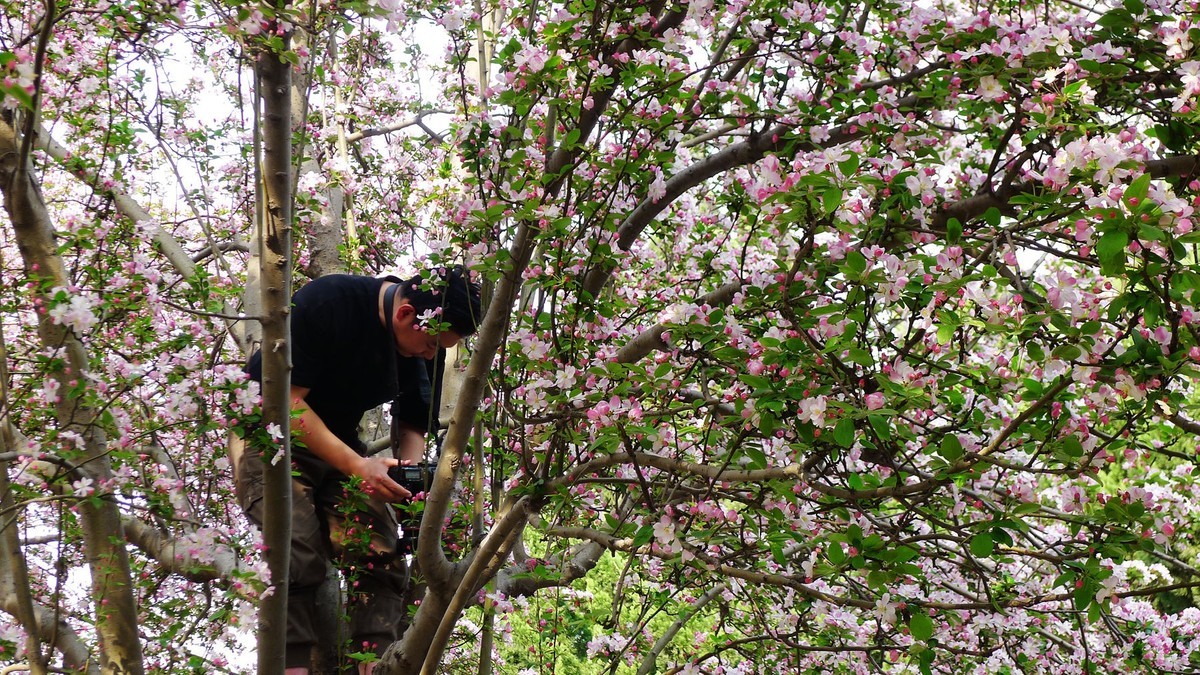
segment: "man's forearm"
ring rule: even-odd
[[[301,401],[293,401],[293,409],[299,411],[300,415],[296,422],[299,441],[312,453],[346,476],[360,474],[360,467],[365,459],[329,430],[322,419]]]
[[[411,495],[387,475],[388,469],[398,463],[396,459],[380,457],[368,458],[360,456],[356,451],[336,436],[323,421],[305,402],[309,389],[293,385],[291,390],[292,410],[299,414],[295,425],[298,435],[298,439],[312,453],[346,476],[360,477],[362,490],[392,503]]]
[[[403,423],[398,423],[399,430],[397,442],[396,458],[403,462],[417,463],[424,459],[426,447],[424,433],[414,427]]]

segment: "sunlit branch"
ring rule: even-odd
[[[559,570],[559,574],[549,578],[537,577],[523,573],[520,565],[504,569],[497,575],[496,588],[508,596],[532,595],[536,591],[547,588],[568,586],[576,580],[584,577],[594,566],[606,549],[598,542],[588,542],[564,553],[564,559],[550,566]]]
[[[954,475],[969,471],[977,464],[998,450],[1019,427],[1052,402],[1073,381],[1069,374],[1060,377],[1058,382],[1007,424],[988,445],[977,453],[970,453],[964,458],[942,471],[940,477],[932,476],[915,483],[864,490],[844,489],[814,481],[808,484],[815,490],[826,495],[853,501],[870,500],[916,494],[929,491],[952,480]]]
[[[657,324],[639,335],[627,343],[617,352],[615,360],[620,363],[633,363],[640,360],[653,351],[663,351],[670,348],[662,338],[663,333],[669,330],[669,326],[662,324]],[[729,304],[742,287],[742,282],[731,282],[697,299],[693,304],[700,305],[721,306]]]
[[[216,251],[223,252],[233,251],[244,252],[249,252],[249,246],[242,242],[226,242],[213,246],[209,246],[192,256],[193,263],[199,264],[206,259],[215,255]]]
[[[244,569],[241,558],[228,546],[204,546],[204,557],[198,556],[193,545],[167,533],[139,519],[124,516],[122,522],[126,539],[159,563],[164,569],[191,581],[201,582],[217,580],[232,581],[235,573]]]
[[[1189,433],[1196,435],[1200,435],[1200,423],[1189,419],[1176,412],[1168,417],[1167,419],[1181,429]]]
[[[801,465],[797,464],[774,468],[753,470],[729,469],[686,461],[648,453],[636,453],[636,458],[625,451],[595,458],[577,466],[565,476],[551,481],[548,488],[551,492],[561,487],[568,487],[578,480],[602,469],[635,461],[668,472],[694,475],[713,482],[750,483],[781,479],[798,480],[802,479],[803,469]]]
[[[939,210],[931,222],[931,229],[936,232],[944,232],[948,221],[953,218],[964,224],[981,216],[991,208],[996,208],[1004,212],[1014,197],[1025,194],[1035,194],[1046,189],[1040,182],[1030,182],[1002,185],[993,191],[985,192],[948,205]],[[1195,175],[1200,168],[1200,156],[1192,155],[1181,155],[1146,162],[1143,168],[1152,178]]]
[[[82,672],[88,675],[100,675],[101,669],[94,659],[91,647],[85,643],[63,615],[60,608],[37,606],[35,610],[39,637],[48,644],[52,645],[61,655],[65,669],[70,672]],[[11,614],[17,612],[15,595],[6,593],[0,597],[0,607]]]
[[[25,653],[30,662],[29,669],[36,675],[45,675],[46,667],[36,623],[28,565],[20,541],[17,512],[14,506],[9,471],[9,460],[0,460],[0,508],[7,514],[0,519],[0,563],[15,595],[16,617],[26,633]],[[16,448],[15,426],[10,422],[11,398],[8,384],[11,380],[8,366],[9,354],[3,330],[0,330],[0,437],[4,448]]]
[[[38,128],[36,136],[37,147],[59,162],[66,170],[91,188],[110,197],[120,213],[147,230],[163,255],[183,278],[193,278],[197,272],[196,264],[175,238],[162,227],[160,223],[130,196],[122,192],[103,187],[98,177],[87,172],[80,162],[73,161],[73,153],[53,139],[46,129]],[[245,353],[244,332],[232,322],[229,326],[230,333]],[[226,304],[220,315],[228,321],[238,314]]]
[[[731,145],[688,166],[665,182],[664,193],[660,198],[643,200],[625,219],[618,228],[617,245],[622,251],[628,251],[644,229],[680,196],[707,180],[733,168],[753,163],[774,151],[789,147],[797,152],[818,150],[838,146],[866,136],[868,129],[857,124],[848,123],[831,130],[828,139],[820,143],[795,140],[796,125],[790,123],[777,125],[751,136],[744,141]],[[595,296],[605,284],[612,270],[611,266],[596,266],[588,271],[583,290]],[[918,97],[910,96],[896,102],[896,107],[910,107],[918,103]]]
[[[498,570],[499,566],[519,537],[521,530],[533,509],[530,497],[522,497],[513,504],[495,524],[473,555],[470,564],[459,579],[454,593],[442,614],[442,618],[432,639],[429,653],[425,657],[421,672],[432,675],[441,659],[441,655],[458,620],[459,616],[479,587]]]
[[[726,584],[716,584],[705,592],[702,596],[688,606],[680,615],[659,637],[643,658],[636,675],[649,675],[655,671],[657,659],[683,627],[696,616],[701,609],[725,592]]]
[[[699,664],[716,657],[726,651],[735,650],[744,645],[757,643],[777,639],[772,635],[758,635],[723,641],[720,646],[703,655],[690,659],[687,664]],[[882,651],[890,647],[845,647],[829,647],[826,651]],[[665,675],[676,675],[689,666],[683,665],[674,667],[666,672]]]
[[[428,128],[424,123],[424,118],[430,115],[439,114],[452,114],[453,111],[442,109],[433,109],[420,112],[413,116],[381,127],[362,130],[346,135],[345,139],[349,144],[369,138],[396,132],[412,126],[417,126],[433,140],[440,142],[443,140],[441,135]]]

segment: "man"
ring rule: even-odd
[[[348,598],[349,630],[353,651],[374,650],[378,655],[397,637],[394,630],[404,616],[407,566],[398,548],[397,523],[389,505],[412,496],[388,476],[388,469],[401,462],[420,462],[425,450],[424,434],[436,427],[436,403],[443,352],[477,329],[480,318],[480,294],[463,267],[436,268],[430,280],[331,275],[311,281],[294,295],[291,323],[292,370],[290,391],[294,416],[292,550],[289,575],[286,673],[293,675],[309,673],[312,649],[317,642],[315,599],[332,558],[353,571],[353,588]],[[255,524],[262,527],[262,458],[275,450],[248,441],[236,467],[239,504]],[[363,413],[392,400],[393,435],[399,458],[369,456],[357,430]],[[365,498],[350,499],[345,489],[350,477],[357,477]],[[261,383],[261,353],[253,354],[246,371]],[[245,438],[264,438],[262,432]]]

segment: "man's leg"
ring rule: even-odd
[[[398,637],[397,628],[404,622],[409,574],[406,559],[400,554],[396,520],[389,505],[376,499],[354,496],[341,500],[337,508],[325,507],[333,550],[347,581],[347,609],[352,652],[371,652],[379,656]],[[359,672],[370,673],[372,667],[362,667]],[[347,508],[352,503],[355,508]]]
[[[312,649],[318,640],[314,624],[316,592],[326,576],[330,552],[324,520],[317,514],[313,488],[301,480],[292,478],[292,549],[289,568],[287,612],[285,671],[289,675],[304,675],[310,670]],[[262,476],[261,461],[256,453],[246,452],[242,457],[237,473],[239,502],[249,519],[260,529],[263,521]]]

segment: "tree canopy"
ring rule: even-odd
[[[418,559],[427,588],[404,637],[383,656],[376,673],[555,671],[560,639],[576,667],[635,673],[868,672],[1191,672],[1200,667],[1196,463],[1200,280],[1195,209],[1200,195],[1200,8],[1194,0],[897,3],[884,0],[587,0],[477,3],[344,0],[283,2],[7,2],[0,13],[0,188],[3,192],[0,479],[0,660],[82,672],[205,672],[243,669],[268,576],[253,532],[234,503],[224,440],[233,421],[260,409],[240,365],[262,339],[263,298],[259,258],[282,244],[293,283],[338,271],[379,274],[465,261],[485,285],[486,316],[467,352],[433,487],[423,500]],[[529,654],[497,644],[508,624]]]

